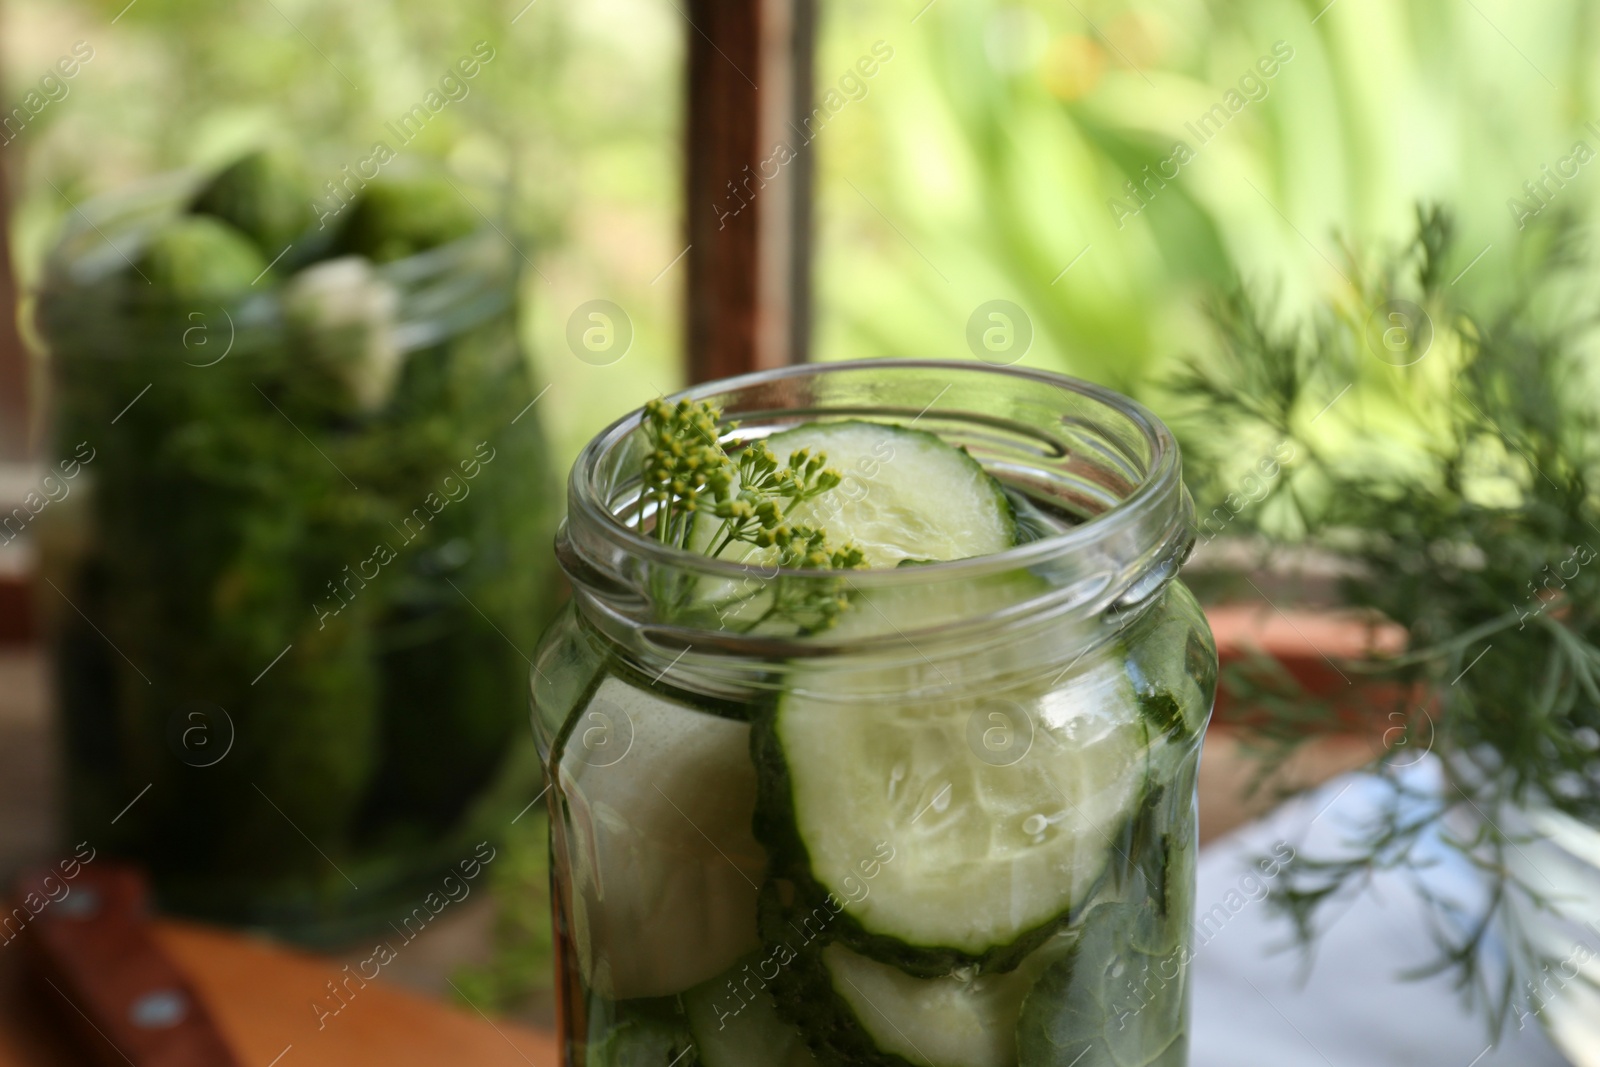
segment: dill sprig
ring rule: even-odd
[[[1485,953],[1496,931],[1521,958],[1549,963],[1519,937],[1509,903],[1538,909],[1547,888],[1512,875],[1522,844],[1507,813],[1544,804],[1591,825],[1600,823],[1600,404],[1584,361],[1600,318],[1588,262],[1570,219],[1532,234],[1518,251],[1513,280],[1472,290],[1449,283],[1463,274],[1449,215],[1437,209],[1420,209],[1414,240],[1388,257],[1348,260],[1349,294],[1296,324],[1241,286],[1211,306],[1220,351],[1188,363],[1173,390],[1195,408],[1185,446],[1202,517],[1225,505],[1229,533],[1248,533],[1266,546],[1267,562],[1280,548],[1310,549],[1341,564],[1340,602],[1384,617],[1406,631],[1404,652],[1338,663],[1344,673],[1393,683],[1370,693],[1390,692],[1388,750],[1369,768],[1392,788],[1391,798],[1336,856],[1300,857],[1272,896],[1309,946],[1323,908],[1387,870],[1407,874],[1431,906],[1438,962],[1420,973],[1450,972],[1497,1026],[1543,995],[1505,978]],[[1304,694],[1288,675],[1254,665],[1232,671],[1225,682],[1256,707],[1269,769],[1310,737],[1348,731],[1347,710]],[[1423,873],[1431,844],[1440,840],[1468,859],[1486,885],[1481,908],[1435,898]],[[1258,455],[1286,441],[1294,458],[1246,503],[1240,493],[1237,457]],[[1427,750],[1440,757],[1444,791],[1421,791],[1405,769]]]
[[[658,398],[646,404],[641,424],[650,445],[643,464],[643,498],[656,506],[653,517],[641,505],[637,516],[640,532],[646,532],[648,521],[654,520],[648,531],[660,542],[685,548],[708,496],[711,502],[726,499],[733,480],[733,467],[719,440],[718,412],[713,405],[682,400],[676,406]]]
[[[808,524],[791,524],[787,519],[799,506],[839,486],[842,475],[827,466],[826,455],[799,448],[781,462],[764,441],[755,441],[730,456],[721,443],[721,435],[738,428],[737,422],[722,423],[720,410],[709,402],[684,399],[672,404],[659,398],[646,404],[640,425],[649,445],[642,466],[642,503],[654,504],[653,511],[641,505],[637,519],[639,531],[667,544],[716,558],[736,544],[767,553],[762,559],[780,569],[847,570],[865,567],[864,553],[851,543],[833,547],[825,530]],[[763,595],[770,601],[765,609],[741,624],[747,630],[777,618],[787,618],[805,633],[827,628],[850,601],[839,579],[798,579],[780,574],[711,607],[724,619],[732,609]],[[673,598],[685,609],[687,592]]]

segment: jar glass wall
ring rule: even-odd
[[[1085,383],[1037,372],[934,362],[881,361],[794,368],[701,387],[687,395],[716,402],[738,426],[723,436],[728,449],[802,422],[848,418],[915,426],[963,448],[1003,484],[1033,536],[997,555],[864,572],[765,570],[667,548],[640,533],[639,475],[645,446],[635,413],[590,443],[573,471],[558,555],[573,584],[573,603],[544,637],[533,676],[535,731],[549,776],[561,1019],[567,1063],[829,1064],[1046,1065],[1185,1062],[1197,761],[1215,687],[1216,655],[1202,612],[1174,574],[1192,545],[1191,510],[1172,437],[1138,405]],[[832,599],[844,606],[829,627],[771,626],[770,606]],[[894,447],[846,470],[838,492],[867,491],[895,453]]]

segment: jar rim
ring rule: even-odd
[[[1146,520],[1163,505],[1185,495],[1181,479],[1181,458],[1176,439],[1162,421],[1136,400],[1094,383],[1051,371],[962,360],[879,358],[799,364],[706,382],[668,395],[666,401],[696,400],[788,379],[863,371],[942,371],[957,375],[1007,378],[1044,384],[1097,402],[1138,429],[1151,456],[1132,491],[1105,509],[1062,531],[991,554],[922,564],[914,568],[881,568],[849,571],[852,585],[884,588],[981,577],[1026,568],[1127,531]],[[621,416],[593,437],[577,455],[569,480],[569,508],[567,522],[599,534],[631,555],[659,565],[734,580],[757,575],[815,579],[839,575],[836,571],[806,568],[778,568],[711,557],[648,538],[616,517],[602,483],[603,459],[624,444],[640,425],[642,405]],[[1155,548],[1171,537],[1155,537],[1148,547]]]

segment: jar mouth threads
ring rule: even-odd
[[[927,430],[964,449],[1006,486],[1071,518],[1071,526],[997,553],[913,567],[848,572],[850,586],[865,591],[967,585],[1025,572],[1043,580],[1044,589],[1012,602],[992,603],[973,616],[929,617],[913,634],[984,620],[1001,623],[1021,617],[1090,615],[1143,602],[1163,588],[1193,545],[1192,505],[1182,484],[1178,445],[1168,429],[1141,405],[1102,387],[1051,372],[957,361],[886,359],[796,366],[702,385],[669,397],[711,401],[740,426],[723,440],[735,446],[810,421],[870,419]],[[772,653],[770,636],[742,635],[662,617],[654,610],[648,578],[668,571],[689,581],[838,581],[838,571],[785,570],[711,558],[656,541],[636,529],[644,443],[636,410],[613,423],[586,446],[570,474],[568,515],[558,541],[558,555],[573,583],[579,606],[670,637],[667,642]],[[825,631],[797,642],[815,650],[830,644]]]

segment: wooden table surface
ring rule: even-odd
[[[334,963],[243,935],[180,922],[161,921],[155,930],[161,945],[193,982],[225,1035],[248,1067],[445,1067],[556,1067],[556,1043],[549,1033],[463,1011],[381,981],[373,982],[350,998],[346,1009],[320,1022],[312,1005],[341,972]],[[21,974],[16,949],[0,949],[0,1067],[78,1067],[86,1058],[63,1035],[61,1013],[74,1010],[47,987],[36,987]]]

